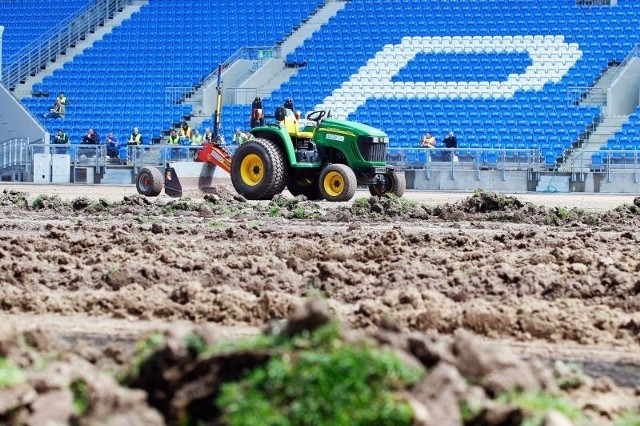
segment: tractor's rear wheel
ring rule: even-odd
[[[275,195],[281,193],[285,187],[287,171],[284,156],[276,144],[269,140],[258,138],[242,144],[235,152],[231,167],[231,182],[238,193],[251,200],[263,200],[270,199]]]
[[[345,165],[341,164],[332,164],[324,168],[319,179],[319,186],[320,192],[323,198],[331,202],[347,201],[351,199],[355,194],[357,187],[357,179],[355,174],[352,169]]]
[[[305,177],[290,175],[287,182],[287,188],[293,196],[304,195],[309,200],[317,200],[322,199],[318,182],[318,177]]]
[[[371,195],[380,197],[388,193],[392,194],[399,198],[403,196],[406,190],[406,178],[404,172],[391,171],[386,174],[387,180],[387,184],[369,184],[369,190]]]
[[[146,167],[141,169],[136,178],[136,188],[139,193],[146,196],[156,196],[160,194],[162,190],[164,182],[164,178],[161,172],[157,168],[151,167]]]

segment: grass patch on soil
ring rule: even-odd
[[[22,382],[26,380],[26,376],[24,372],[12,361],[3,357],[0,357],[0,389],[14,385]]]
[[[83,416],[87,411],[89,407],[90,399],[87,383],[83,380],[78,379],[71,382],[70,386],[73,396],[73,406],[74,412],[76,416]]]
[[[341,341],[337,326],[329,324],[309,334],[294,338],[284,344],[284,349],[292,345],[299,349],[295,353],[286,350],[274,356],[263,366],[255,369],[241,381],[224,384],[216,403],[223,413],[223,422],[230,425],[242,425],[251,424],[258,418],[265,424],[328,425],[342,424],[361,425],[411,425],[413,420],[413,413],[408,403],[402,399],[396,391],[417,382],[424,372],[403,364],[390,350],[376,349],[367,345],[355,345]]]
[[[633,410],[634,411],[629,411],[623,414],[613,421],[612,426],[636,426],[640,425],[640,412]]]
[[[515,392],[515,391],[498,396],[497,401],[502,403],[521,408],[525,414],[525,418],[520,426],[539,426],[543,425],[545,417],[550,410],[556,411],[564,415],[569,419],[574,422],[578,421],[582,419],[582,414],[579,408],[572,402],[560,396],[554,395],[540,391]]]
[[[142,367],[145,363],[163,343],[165,339],[164,333],[159,332],[152,333],[144,339],[139,341],[136,346],[135,352],[133,356],[131,371],[127,374],[131,377],[134,378],[139,377]]]

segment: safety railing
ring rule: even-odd
[[[427,179],[435,172],[446,172],[455,180],[458,173],[475,173],[476,178],[480,179],[481,173],[488,170],[500,173],[502,180],[507,180],[510,172],[518,171],[525,172],[528,180],[537,180],[541,172],[548,171],[558,172],[558,167],[564,160],[563,156],[543,152],[538,148],[524,149],[490,148],[389,148],[387,152],[387,162],[407,170],[424,170]],[[66,145],[25,143],[19,154],[15,154],[11,164],[27,164],[32,171],[32,154],[70,154],[71,168],[80,167],[95,167],[97,173],[102,173],[111,167],[131,167],[136,174],[141,167],[163,166],[170,162],[192,162],[201,145],[179,145],[163,144],[124,146],[118,150],[118,155],[113,157],[109,156],[105,145],[94,145],[76,144]],[[609,182],[621,173],[632,174],[634,183],[640,182],[640,150],[585,150],[575,154],[572,166],[563,172],[571,174],[573,181],[584,181],[587,173],[603,173]],[[4,157],[3,150],[6,144],[0,145],[0,160]],[[234,152],[237,146],[229,145],[229,151]]]
[[[588,86],[572,86],[567,88],[569,104],[574,106],[586,102],[586,103],[599,104],[603,106],[603,107],[607,105],[607,88],[599,88]]]
[[[239,49],[235,52],[220,65],[223,72],[236,61],[242,59],[246,59],[254,61],[251,67],[237,78],[234,83],[237,84],[245,79],[262,65],[262,63],[270,59],[281,57],[281,50],[279,46],[254,46],[246,47],[246,46]],[[165,87],[165,103],[170,104],[177,104],[182,103],[196,92],[198,88],[203,87],[212,82],[217,80],[218,72],[218,66],[216,69],[206,77],[203,80],[199,85],[191,86],[169,86]],[[257,89],[253,89],[257,94]]]
[[[2,171],[18,167],[27,167],[30,161],[29,150],[29,138],[13,138],[0,143],[0,171]]]
[[[37,154],[70,154],[71,167],[95,167],[99,174],[103,172],[108,168],[127,166],[137,169],[148,166],[161,166],[169,162],[180,162],[193,161],[197,151],[202,148],[202,145],[182,145],[164,144],[142,145],[124,145],[118,148],[115,155],[109,155],[106,145],[74,144],[44,144],[40,143],[29,145],[27,152],[29,167],[32,167],[32,155]],[[235,146],[229,146],[230,151],[234,150]]]
[[[252,102],[258,95],[258,89],[254,87],[249,88],[235,87],[231,87],[224,89],[230,98],[231,102],[235,104],[248,104]]]
[[[539,149],[475,148],[466,148],[391,148],[387,150],[387,162],[405,169],[424,169],[428,179],[432,171],[448,171],[452,179],[455,179],[457,172],[474,171],[478,178],[482,170],[493,170],[501,172],[503,180],[506,180],[506,174],[510,171],[523,171],[527,173],[529,179],[533,179],[534,174],[546,169],[544,157]]]
[[[279,46],[257,46],[249,47],[245,46],[240,48],[225,60],[221,65],[222,71],[223,71],[236,61],[241,59],[258,60],[265,60],[275,58],[279,58],[281,55],[281,51]],[[203,80],[203,86],[210,82],[217,80],[218,70],[217,68]]]
[[[50,62],[54,60],[69,48],[74,46],[82,40],[89,33],[94,30],[117,12],[126,6],[132,4],[134,0],[97,0],[74,14],[34,40],[14,55],[2,71],[2,79],[4,83],[10,90],[14,90],[17,85],[38,72]]]
[[[612,181],[615,174],[628,173],[632,174],[634,183],[638,183],[640,178],[640,150],[620,149],[605,149],[595,150],[584,150],[574,155],[573,167],[570,169],[574,180],[583,180],[587,172],[597,172],[604,173],[608,182]]]
[[[628,64],[633,58],[639,56],[640,50],[640,44],[636,44],[626,56],[623,60],[618,66],[611,78],[611,81],[614,82],[618,77],[622,71]]]

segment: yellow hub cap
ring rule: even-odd
[[[262,160],[258,155],[254,154],[249,154],[242,160],[240,169],[241,173],[241,177],[244,183],[250,186],[254,186],[258,184],[262,181],[264,174],[264,164]]]
[[[328,173],[325,177],[324,182],[324,186],[325,192],[329,195],[333,197],[339,196],[344,190],[344,179],[342,175],[337,172],[333,171]]]

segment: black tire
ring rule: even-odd
[[[381,197],[387,193],[391,193],[399,198],[403,196],[406,190],[406,178],[404,172],[393,171],[388,173],[387,172],[388,184],[389,185],[371,184],[368,186],[371,195]]]
[[[347,201],[351,199],[355,194],[357,187],[357,179],[355,174],[352,169],[345,165],[341,164],[331,164],[324,169],[320,175],[319,182],[319,189],[322,196],[326,200],[334,202]]]
[[[278,146],[270,140],[258,138],[244,143],[234,153],[231,168],[231,182],[238,193],[251,200],[267,200],[280,193],[284,190],[286,182],[287,172],[284,156]]]
[[[287,182],[287,188],[293,196],[304,195],[309,200],[319,200],[323,198],[320,192],[317,176],[313,177],[303,177],[290,175]]]
[[[164,183],[164,178],[161,172],[157,168],[151,167],[146,167],[141,169],[136,178],[136,188],[139,193],[146,196],[156,196],[161,193]]]

